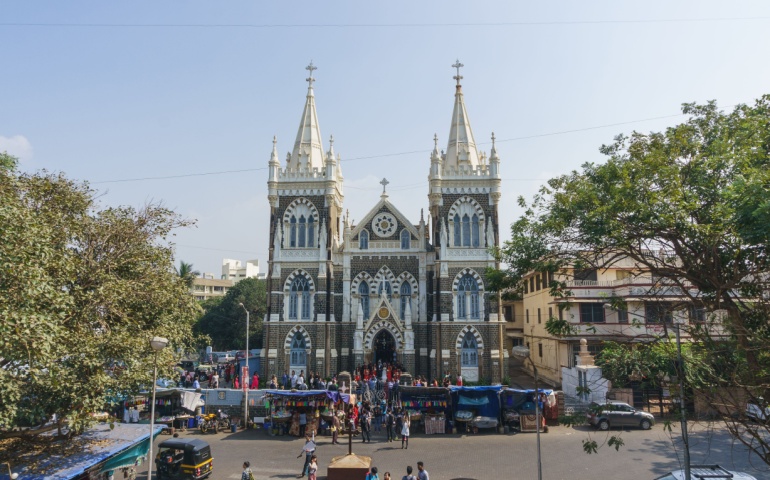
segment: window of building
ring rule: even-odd
[[[597,269],[583,269],[577,270],[577,268],[574,272],[574,279],[584,281],[597,281]]]
[[[454,237],[454,246],[458,247],[463,246],[468,247],[472,246],[477,247],[480,245],[480,222],[477,214],[469,215],[466,212],[462,217],[456,213],[453,219]]]
[[[470,235],[471,237],[470,219],[467,214],[463,216],[462,223],[463,246],[471,246],[471,240]]]
[[[529,311],[527,308],[525,311],[525,318],[527,325],[529,322]]]
[[[514,315],[513,308],[512,306],[504,306],[503,308],[504,312],[504,316],[506,321],[511,322],[515,321]]]
[[[454,217],[454,246],[462,246],[462,239],[461,224],[460,217],[457,213]]]
[[[291,369],[298,369],[295,367],[304,367],[306,364],[306,343],[304,337],[300,332],[296,332],[291,343],[290,359]]]
[[[458,318],[471,318],[476,319],[480,318],[479,303],[479,289],[476,281],[471,274],[465,274],[460,280],[458,284],[457,302]]]
[[[696,306],[691,306],[689,310],[689,318],[691,322],[706,322],[706,309],[702,307]]]
[[[617,311],[618,317],[618,323],[628,323],[628,310],[626,309],[620,309]]]
[[[295,248],[297,247],[297,220],[296,216],[292,216],[290,220],[290,247]]]
[[[547,288],[549,287],[548,278],[548,272],[544,272],[541,274],[542,278],[542,286],[543,288]]]
[[[541,288],[541,278],[539,274],[535,277],[536,285],[535,283],[536,289],[536,291],[539,291]]]
[[[306,245],[307,232],[306,229],[306,220],[304,216],[305,215],[301,215],[298,222],[298,235],[297,244],[299,248],[304,248]]]
[[[553,314],[552,307],[549,307],[548,310],[548,320],[551,320],[553,318]]]
[[[580,303],[580,319],[581,323],[601,323],[605,321],[604,312],[604,308],[602,303]]]
[[[564,320],[563,308],[558,308],[558,316],[559,320]]]
[[[478,215],[474,214],[471,220],[471,225],[472,247],[479,247],[479,222]]]
[[[529,288],[530,292],[535,292],[534,277],[530,277],[529,282]]]
[[[362,249],[368,249],[368,246],[369,236],[367,231],[363,230],[359,235],[359,248]]]
[[[524,294],[528,294],[529,293],[528,284],[525,279],[524,284]]]
[[[462,345],[462,367],[478,367],[478,352],[476,339],[472,332],[466,332],[463,338]]]
[[[646,323],[653,323],[657,324],[664,323],[673,323],[673,305],[668,302],[645,302],[645,313]]]
[[[543,358],[543,347],[541,343],[538,343],[538,351],[539,357]]]
[[[411,287],[409,283],[403,282],[400,287],[400,304],[401,318],[404,319],[406,314],[406,308],[407,304],[411,299]]]
[[[538,324],[541,324],[542,322],[541,314],[541,310],[539,307],[537,310],[537,316]]]
[[[410,249],[410,233],[405,228],[401,233],[401,249],[406,250]]]
[[[302,320],[308,320],[311,318],[310,297],[310,288],[309,283],[305,277],[298,276],[293,281],[290,289],[289,308],[289,319],[298,319],[298,314]]]
[[[388,299],[389,301],[392,297],[392,288],[390,282],[387,280],[382,280],[379,285],[378,290],[378,296],[382,296],[383,292],[384,292]]]
[[[367,319],[369,318],[369,286],[367,282],[364,281],[359,284],[358,292],[360,296],[361,307],[362,307],[364,318]]]
[[[310,216],[307,221],[307,246],[310,247],[314,247],[314,241],[315,235],[314,220],[312,216]]]

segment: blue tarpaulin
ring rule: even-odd
[[[479,416],[499,418],[500,412],[500,404],[499,393],[503,388],[498,385],[496,386],[478,386],[474,387],[458,386],[450,387],[453,402],[454,406],[454,410],[472,410]]]

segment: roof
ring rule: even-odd
[[[324,155],[319,124],[315,104],[313,87],[312,85],[315,80],[312,72],[317,68],[313,66],[312,62],[306,69],[310,71],[310,75],[307,79],[309,85],[306,100],[292,153],[287,162],[287,167],[291,169],[311,169],[316,168],[320,170],[324,167]]]
[[[183,450],[194,449],[198,449],[210,446],[208,442],[202,440],[197,438],[172,438],[162,442],[157,446],[160,448],[173,448]]]

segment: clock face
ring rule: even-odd
[[[398,225],[396,220],[391,214],[385,213],[380,213],[375,216],[372,222],[372,229],[375,234],[380,237],[387,237],[392,235],[396,230]]]
[[[378,316],[382,319],[383,319],[387,318],[389,314],[389,310],[384,306],[383,306],[379,309],[378,314]]]

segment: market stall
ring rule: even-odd
[[[176,389],[158,389],[155,395],[156,399],[155,410],[156,416],[155,423],[165,425],[171,428],[183,430],[189,427],[193,428],[194,417],[196,409],[205,405],[201,394],[196,392]]]
[[[346,394],[334,391],[316,390],[295,391],[275,390],[267,390],[265,394],[265,405],[268,410],[268,421],[273,434],[300,436],[300,417],[303,413],[306,417],[305,434],[315,434],[318,430],[322,420],[330,424],[333,416],[338,411],[342,411],[342,406],[351,402],[355,402],[355,395]]]
[[[503,387],[498,386],[477,386],[473,387],[461,386],[450,387],[455,421],[465,426],[466,431],[478,432],[478,428],[497,428],[500,416],[500,399],[499,394]]]
[[[442,387],[424,387],[398,386],[398,398],[396,405],[410,417],[412,431],[416,431],[418,425],[422,422],[426,434],[441,434],[446,433],[447,418],[451,415],[451,408],[452,404],[449,389]]]
[[[501,391],[500,395],[501,407],[502,407],[501,416],[503,423],[515,430],[525,432],[537,432],[537,427],[535,405],[535,389],[514,389],[508,388]],[[551,409],[556,409],[556,398],[553,390],[549,389],[539,389],[541,405],[541,427],[545,426],[546,411],[551,412]]]

